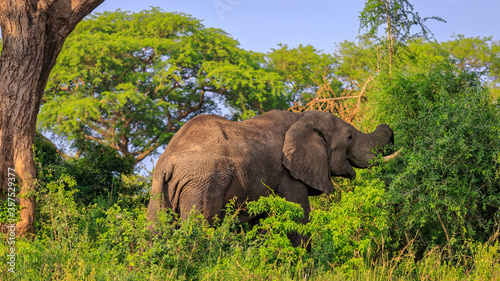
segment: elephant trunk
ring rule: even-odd
[[[369,166],[370,162],[376,155],[382,151],[384,147],[394,142],[393,130],[389,126],[385,124],[380,124],[374,132],[367,134],[359,132],[355,143],[352,148],[348,154],[349,160],[352,166],[359,168],[365,168]]]

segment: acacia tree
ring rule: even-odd
[[[367,0],[363,9],[360,13],[360,28],[366,30],[365,36],[371,38],[378,36],[380,26],[385,25],[386,43],[389,57],[389,72],[393,64],[393,59],[398,45],[404,45],[408,40],[416,38],[429,38],[433,34],[425,24],[425,22],[430,19],[436,20],[442,22],[447,22],[441,18],[435,16],[422,18],[414,9],[413,5],[407,0]],[[420,32],[414,33],[411,32],[414,26],[420,28]]]
[[[4,192],[1,197],[5,200],[8,187],[8,174],[9,168],[14,169],[17,177],[17,183],[20,190],[21,219],[16,226],[16,234],[21,236],[34,232],[34,220],[36,204],[34,195],[36,172],[32,149],[35,139],[36,121],[45,87],[51,70],[66,38],[79,22],[105,0],[5,0],[0,2],[0,25],[3,41],[3,47],[0,57],[0,186]]]
[[[222,30],[204,27],[199,20],[181,13],[167,13],[157,8],[137,13],[117,11],[93,15],[82,21],[68,38],[49,80],[45,96],[45,101],[39,116],[39,127],[77,141],[81,139],[96,142],[119,151],[122,156],[133,159],[134,166],[160,146],[166,144],[183,123],[198,114],[215,111],[217,100],[223,100],[239,117],[243,118],[275,108],[286,108],[286,100],[282,94],[278,75],[262,68],[263,55],[240,49],[239,43]]]
[[[279,44],[277,49],[272,49],[267,55],[267,64],[266,68],[278,74],[284,86],[284,89],[294,102],[300,99],[307,99],[308,95],[312,95],[317,92],[324,81],[333,82],[334,86],[341,87],[340,83],[334,78],[333,68],[335,64],[335,60],[332,55],[326,54],[319,51],[310,45],[300,45],[295,48],[290,48],[285,44]]]
[[[343,41],[338,46],[335,56],[337,63],[335,66],[334,70],[337,77],[346,87],[356,90],[361,90],[368,80],[370,80],[380,68],[379,54],[377,46],[367,41],[354,42],[350,41]]]
[[[460,71],[471,71],[479,75],[482,80],[489,88],[493,98],[500,98],[500,40],[495,40],[491,37],[466,37],[462,35],[457,35],[454,40],[443,42],[440,45],[450,54],[450,58],[458,68]]]

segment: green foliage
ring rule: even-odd
[[[238,224],[238,212],[233,201],[226,208],[224,218],[215,219],[214,227],[209,226],[200,212],[193,211],[187,219],[182,221],[170,211],[160,212],[154,223],[154,234],[149,231],[152,222],[148,221],[144,205],[133,203],[133,195],[109,202],[107,197],[98,197],[92,204],[82,205],[77,196],[78,182],[71,176],[65,173],[64,162],[50,144],[46,143],[36,150],[39,173],[37,201],[37,237],[30,241],[19,238],[16,242],[16,275],[6,272],[0,273],[1,279],[18,280],[65,280],[69,279],[104,280],[116,278],[123,280],[149,279],[176,280],[230,280],[246,278],[263,279],[363,280],[377,278],[406,280],[432,278],[447,279],[480,278],[496,278],[498,253],[498,246],[481,243],[469,244],[471,259],[459,264],[451,263],[446,251],[432,250],[416,262],[420,240],[395,252],[396,257],[390,258],[387,249],[393,249],[393,240],[398,241],[400,229],[393,227],[412,215],[394,211],[392,188],[385,192],[382,181],[371,178],[384,175],[386,180],[397,171],[397,164],[382,166],[361,174],[355,182],[343,181],[337,185],[343,191],[340,196],[322,196],[312,202],[311,222],[306,225],[299,224],[304,212],[300,206],[275,196],[265,197],[246,206],[251,213],[267,215],[250,231]],[[311,236],[312,250],[309,254],[303,247],[293,248],[288,237],[294,231]],[[122,180],[128,185],[144,187],[140,177],[128,176]],[[5,263],[9,249],[4,241],[0,247],[0,263]]]
[[[8,223],[10,218],[11,219],[15,219],[19,220],[20,218],[20,208],[18,204],[13,205],[12,201],[5,200],[1,200],[0,203],[0,223]],[[11,224],[14,221],[10,221]]]
[[[133,171],[132,166],[133,159],[120,156],[117,151],[109,147],[97,143],[87,142],[79,142],[80,149],[84,151],[79,158],[68,159],[65,163],[67,170],[75,179],[78,183],[80,192],[77,195],[81,201],[87,204],[92,202],[95,198],[102,197],[110,198],[124,192],[122,191],[122,176],[130,175]],[[134,194],[138,190],[133,190],[130,194]]]
[[[348,41],[344,41],[339,44],[336,52],[335,57],[338,62],[334,69],[336,74],[339,78],[338,79],[346,85],[360,89],[365,82],[379,70],[379,65],[378,50],[376,46],[367,41],[362,41],[358,43]]]
[[[448,258],[458,259],[460,255],[470,252],[465,242],[471,240],[485,242],[494,232],[500,221],[500,157],[500,115],[497,109],[490,103],[488,91],[481,86],[476,74],[457,69],[452,63],[445,61],[425,66],[420,59],[418,64],[408,64],[401,70],[393,72],[390,82],[380,82],[379,105],[396,131],[396,146],[406,147],[398,161],[381,166],[377,176],[384,178],[388,185],[388,193],[394,215],[393,235],[401,247],[405,245],[410,237],[416,237],[415,249],[421,256],[425,250],[436,245],[447,246]]]
[[[500,49],[500,42],[490,37],[466,37],[463,35],[457,35],[454,40],[442,42],[440,45],[450,53],[455,65],[462,71],[467,70],[472,71],[482,76],[488,77],[489,82],[500,82],[500,57],[499,53]]]
[[[419,60],[415,63],[411,60],[407,60],[407,64],[402,71],[394,72],[390,78],[386,76],[380,76],[382,91],[380,101],[381,105],[384,110],[388,110],[385,115],[378,115],[382,118],[387,118],[387,121],[395,124],[409,120],[416,120],[422,115],[427,115],[438,107],[443,106],[448,101],[452,102],[455,101],[460,102],[462,97],[467,96],[467,92],[471,92],[478,93],[480,99],[484,97],[481,86],[476,74],[468,71],[460,72],[456,70],[455,66],[447,61],[439,61],[435,64],[431,63],[427,65]],[[403,134],[404,138],[409,135]]]
[[[410,64],[414,65],[418,63],[423,68],[427,67],[429,68],[442,62],[444,64],[451,64],[455,67],[453,71],[469,75],[473,74],[478,76],[482,85],[488,87],[492,95],[493,101],[498,97],[499,87],[499,72],[500,58],[498,54],[500,43],[490,37],[466,37],[462,35],[458,35],[452,40],[441,42],[430,42],[421,39],[410,41],[406,47],[401,57],[399,57],[400,63],[408,64],[408,59],[411,59]]]
[[[288,221],[300,218],[302,214],[301,208],[278,197],[263,198],[252,206],[259,212],[267,212],[272,219],[262,221],[258,226],[274,233],[261,236],[240,229],[237,224],[237,211],[232,203],[227,206],[225,218],[216,221],[216,228],[208,226],[202,215],[194,211],[186,220],[181,221],[170,212],[159,212],[155,225],[155,236],[150,231],[145,208],[122,208],[116,205],[104,211],[94,205],[81,208],[76,206],[71,192],[64,191],[73,182],[65,176],[48,184],[44,196],[40,197],[43,226],[34,240],[18,239],[16,243],[16,275],[4,271],[0,276],[4,280],[106,280],[110,279],[131,280],[141,279],[156,280],[233,280],[237,279],[336,280],[398,279],[411,280],[434,279],[454,280],[467,278],[476,279],[494,279],[498,277],[498,245],[474,244],[471,248],[471,261],[466,265],[455,265],[445,261],[442,251],[433,250],[417,262],[412,250],[391,260],[371,258],[380,255],[380,245],[374,246],[385,239],[387,215],[383,204],[384,192],[380,181],[361,179],[354,191],[343,194],[341,202],[336,202],[328,209],[315,210],[310,226],[313,233],[313,251],[308,253],[302,248],[283,247],[287,231],[267,224],[271,222],[282,225]],[[3,242],[0,247],[0,262],[5,263],[9,249]],[[263,259],[260,252],[266,252],[267,256]],[[271,259],[271,252],[278,259]]]
[[[295,48],[290,48],[285,44],[279,44],[279,49],[271,49],[267,56],[268,62],[267,68],[272,71],[278,74],[285,87],[284,89],[294,102],[300,99],[307,99],[309,95],[314,95],[318,90],[320,85],[326,81],[335,81],[333,86],[340,89],[340,84],[334,77],[332,69],[335,62],[333,56],[326,54],[320,52],[310,45],[305,46],[301,45]]]
[[[462,35],[457,35],[454,40],[447,41],[440,44],[445,50],[449,52],[451,58],[456,66],[462,71],[472,71],[480,75],[490,89],[493,99],[500,98],[500,41],[495,40],[491,37],[470,37],[468,38]]]
[[[466,37],[459,35],[452,40],[442,42],[432,41],[422,38],[418,38],[408,41],[393,58],[396,75],[437,75],[430,72],[438,71],[438,65],[454,68],[453,71],[467,75],[478,75],[481,84],[489,88],[494,103],[498,96],[499,59],[498,54],[499,42],[488,37],[481,38],[477,37]],[[368,40],[361,40],[357,42],[344,41],[340,43],[334,56],[338,63],[334,68],[335,76],[346,86],[350,86],[358,90],[362,87],[369,77],[377,77],[381,81],[391,81],[386,66],[387,55],[378,43]],[[385,114],[377,112],[378,116]],[[372,95],[368,94],[368,99]]]
[[[257,201],[247,203],[249,215],[258,215],[265,214],[265,218],[260,221],[248,234],[249,239],[257,237],[262,245],[259,249],[258,253],[259,259],[254,262],[265,264],[270,263],[279,266],[285,264],[289,265],[298,262],[300,258],[305,252],[305,248],[301,247],[293,247],[288,236],[295,232],[302,234],[306,231],[305,227],[299,220],[304,217],[304,211],[300,205],[287,201],[283,198],[273,195],[266,197],[262,197]],[[264,235],[257,235],[262,232]]]
[[[47,184],[40,187],[38,191],[37,201],[39,202],[37,227],[43,234],[56,241],[66,240],[70,245],[72,240],[78,237],[77,232],[78,231],[77,222],[80,218],[81,213],[79,212],[78,207],[74,200],[73,196],[78,190],[74,189],[76,185],[76,181],[68,175],[64,174],[59,178],[51,181]]]
[[[116,203],[122,206],[134,207],[146,205],[149,198],[147,191],[150,185],[150,179],[139,175],[133,175],[133,170],[129,159],[120,156],[116,150],[99,144],[83,141],[77,143],[80,149],[85,145],[84,151],[79,158],[64,159],[54,146],[37,132],[35,148],[35,161],[38,173],[37,182],[38,189],[43,193],[46,185],[50,185],[52,181],[65,185],[67,192],[71,191],[75,201],[79,204],[88,205],[92,203],[97,203],[101,206],[109,207]],[[68,180],[76,182],[68,185]]]
[[[418,12],[414,11],[413,5],[407,0],[387,0],[383,1],[379,0],[367,0],[363,9],[360,13],[360,29],[366,29],[367,35],[371,37],[375,37],[378,35],[380,26],[385,25],[383,34],[388,36],[387,40],[403,44],[412,39],[419,38],[417,37],[427,38],[431,32],[424,24],[427,20],[432,19],[442,22],[446,22],[444,20],[438,17],[431,17],[421,18]],[[414,26],[420,27],[421,32],[414,34],[411,33],[413,25]]]
[[[471,279],[478,280],[496,280],[500,278],[500,263],[498,263],[500,256],[500,246],[498,242],[493,245],[485,245],[477,244],[472,247],[473,252],[475,261],[475,269],[471,275]]]
[[[360,31],[365,29],[367,33],[360,37],[364,40],[369,41],[376,40],[378,46],[386,46],[385,50],[377,54],[380,58],[378,60],[380,70],[382,66],[388,69],[390,76],[395,60],[394,56],[398,54],[400,49],[404,49],[409,41],[419,38],[428,39],[433,35],[425,23],[429,19],[445,22],[444,20],[438,17],[431,17],[421,18],[419,14],[414,9],[413,5],[407,0],[367,0],[363,9],[360,13]],[[379,36],[379,27],[385,24],[385,32]],[[415,27],[420,29],[420,32],[414,33]]]
[[[388,231],[389,227],[388,211],[386,207],[386,198],[384,188],[384,183],[378,180],[358,180],[352,191],[343,192],[340,201],[335,200],[329,203],[327,207],[312,211],[310,215],[311,220],[308,226],[311,230],[313,238],[312,255],[321,263],[329,263],[343,267],[355,269],[366,261],[370,260],[382,251],[384,243],[388,243],[390,239]]]

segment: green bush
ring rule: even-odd
[[[351,280],[398,279],[411,280],[434,279],[455,280],[469,277],[477,279],[494,279],[498,277],[498,244],[493,246],[479,243],[470,245],[474,267],[447,262],[440,248],[435,248],[417,262],[411,246],[406,248],[395,259],[387,259],[383,252],[384,243],[391,243],[387,237],[389,216],[384,201],[387,194],[381,181],[369,179],[370,173],[363,173],[351,191],[343,192],[339,202],[333,195],[330,204],[324,204],[325,198],[320,199],[321,205],[311,213],[311,222],[306,226],[298,224],[297,220],[302,216],[301,207],[276,196],[262,198],[250,205],[255,210],[269,215],[258,224],[257,229],[266,229],[266,232],[246,231],[238,223],[234,202],[227,207],[225,218],[216,221],[216,227],[210,227],[199,213],[193,212],[189,218],[183,221],[170,212],[160,212],[155,223],[156,236],[148,230],[150,223],[146,218],[147,210],[143,208],[123,208],[117,205],[103,211],[97,204],[78,207],[73,198],[73,191],[66,191],[75,182],[65,176],[50,183],[45,192],[46,196],[40,198],[40,212],[44,215],[43,224],[34,240],[17,239],[16,248],[17,258],[15,275],[6,272],[0,273],[1,280],[138,280],[233,280],[237,279],[330,280]],[[313,250],[308,254],[303,248],[292,248],[285,235],[298,229],[312,235]],[[0,263],[5,263],[9,249],[3,242],[0,246]]]
[[[442,62],[428,67],[419,67],[408,73],[408,66],[380,84],[379,103],[379,110],[387,113],[386,117],[394,128],[397,147],[404,147],[401,157],[389,164],[380,166],[374,176],[383,178],[388,186],[387,193],[393,215],[391,233],[397,243],[397,248],[404,247],[412,238],[417,237],[414,246],[419,258],[423,256],[425,250],[437,245],[446,246],[448,258],[458,259],[466,253],[470,253],[466,242],[471,240],[486,242],[494,232],[500,221],[500,113],[490,102],[489,93],[481,85],[477,76],[472,73],[461,72],[449,63]]]
[[[128,191],[134,194],[138,190],[129,190],[123,188],[122,175],[129,175],[133,173],[133,167],[132,163],[133,159],[120,156],[117,150],[103,145],[85,141],[75,143],[83,152],[79,158],[70,159],[64,162],[64,165],[69,174],[73,176],[78,183],[79,191],[76,195],[77,200],[85,204],[93,203],[97,198],[107,198],[110,206],[114,204],[110,203],[118,200],[117,195]]]
[[[305,226],[298,221],[304,217],[304,211],[299,204],[293,203],[275,195],[267,197],[261,197],[258,201],[250,202],[247,205],[249,214],[258,215],[266,213],[265,218],[261,219],[257,225],[253,229],[248,232],[248,239],[253,239],[258,238],[253,242],[260,246],[258,252],[258,257],[254,256],[256,264],[271,264],[280,266],[296,264],[305,253],[305,248],[301,247],[293,247],[288,235],[294,235],[294,231],[300,234],[306,234]]]
[[[317,209],[311,212],[311,221],[308,225],[313,237],[312,255],[319,264],[333,264],[341,267],[356,268],[366,261],[370,261],[382,252],[385,243],[390,241],[388,230],[388,213],[386,209],[384,183],[377,180],[365,180],[361,178],[356,181],[352,191],[343,192],[339,201],[335,200],[330,203],[328,208]]]
[[[40,236],[46,236],[50,239],[60,242],[66,240],[70,243],[78,237],[78,222],[81,218],[81,213],[77,205],[74,200],[73,196],[78,190],[73,188],[76,186],[75,180],[64,173],[60,178],[50,182],[40,188],[37,195],[38,207],[37,218],[37,228]]]
[[[77,187],[73,193],[73,197],[78,204],[90,205],[97,203],[100,207],[107,209],[116,203],[121,206],[133,208],[146,206],[149,199],[148,191],[151,185],[151,177],[134,174],[130,159],[122,157],[114,150],[105,146],[83,141],[79,142],[75,145],[84,151],[78,158],[64,159],[54,146],[41,135],[37,133],[35,148],[35,162],[37,166],[37,185],[41,187],[45,186],[50,182],[65,176],[74,180]]]

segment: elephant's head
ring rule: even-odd
[[[286,134],[283,149],[283,163],[294,178],[302,181],[311,187],[322,192],[329,193],[333,192],[333,185],[329,177],[338,176],[354,179],[357,174],[352,167],[366,168],[377,152],[385,146],[393,143],[393,132],[388,125],[384,124],[378,126],[375,131],[369,134],[362,133],[351,125],[329,113],[318,111],[308,111],[296,122],[290,128]]]

